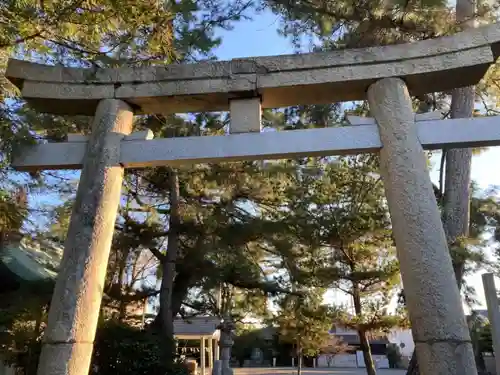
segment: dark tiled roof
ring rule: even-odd
[[[217,330],[217,326],[221,323],[221,319],[214,317],[195,317],[183,319],[181,318],[176,318],[174,321],[174,334],[178,335],[193,336],[199,336],[204,335],[209,336],[214,335]]]
[[[334,332],[329,332],[333,335],[341,338],[346,343],[352,345],[359,345],[359,336],[355,333],[342,333],[337,334]],[[273,327],[266,327],[258,330],[261,338],[266,339],[272,339],[273,335],[277,334],[278,332],[277,328]],[[371,335],[373,336],[368,338],[371,344],[388,344],[390,343],[387,337],[383,335]]]
[[[474,310],[473,312],[477,314],[486,319],[489,319],[488,314],[488,310],[484,309],[480,309],[478,310]]]
[[[353,345],[359,345],[360,343],[359,336],[356,334],[335,334],[335,336],[342,338],[342,339],[346,344]],[[381,336],[379,337],[369,338],[370,345],[371,344],[389,344],[389,340],[385,336]]]
[[[50,279],[55,279],[57,273],[57,269],[62,258],[63,247],[53,242],[46,240],[36,242],[26,238],[18,243],[7,244],[0,253],[0,263],[8,269],[15,276],[23,280],[30,281],[34,281]]]

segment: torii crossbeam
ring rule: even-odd
[[[51,305],[38,375],[87,375],[89,367],[110,247],[119,203],[124,168],[303,156],[379,152],[383,177],[419,363],[423,374],[453,375],[458,370],[465,375],[476,375],[474,356],[450,257],[423,150],[447,147],[468,147],[500,145],[500,125],[498,117],[440,120],[434,114],[414,115],[409,96],[477,84],[500,54],[500,27],[493,25],[446,37],[403,45],[286,56],[263,57],[152,68],[84,69],[52,67],[15,60],[9,62],[6,77],[20,88],[23,98],[36,109],[49,113],[95,115],[91,137],[69,135],[68,142],[43,144],[27,149],[12,164],[20,170],[83,168],[58,280]],[[261,132],[261,109],[301,104],[319,104],[368,98],[373,119],[349,117],[350,126],[280,132]],[[153,139],[148,132],[131,134],[133,115],[147,113],[172,113],[229,110],[231,114],[230,136]]]
[[[260,160],[312,156],[330,156],[378,152],[382,146],[377,126],[374,119],[366,118],[366,123],[361,126],[348,126],[314,129],[273,132],[233,134],[225,136],[200,136],[159,139],[140,139],[139,135],[132,139],[125,137],[120,143],[120,158],[117,164],[127,168],[141,168],[165,165],[176,166],[183,164],[210,163],[226,161]],[[494,146],[500,145],[500,116],[439,120],[428,120],[416,121],[418,138],[423,148],[429,150],[445,148],[464,148]],[[19,170],[81,169],[87,148],[88,137],[71,137],[69,142],[39,144],[27,150],[15,160],[14,166]],[[139,132],[141,137],[146,137],[146,132]]]

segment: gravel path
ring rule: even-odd
[[[234,375],[296,375],[296,369],[288,368],[234,368]],[[355,369],[339,368],[323,368],[315,369],[307,368],[302,370],[302,375],[366,375],[366,370],[362,368]],[[383,369],[377,369],[377,375],[403,375],[407,372],[403,370]]]

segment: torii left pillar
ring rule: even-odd
[[[48,324],[44,336],[37,375],[88,375],[93,347],[103,291],[105,277],[121,193],[124,171],[120,164],[120,141],[132,131],[133,111],[125,102],[113,99],[105,99],[98,104],[85,158],[59,272],[49,311]]]

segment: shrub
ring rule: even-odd
[[[150,331],[143,330],[126,325],[111,321],[108,321],[99,328],[95,340],[91,374],[98,375],[189,375],[185,365],[179,363],[172,365],[164,361],[165,355],[161,338]]]
[[[402,356],[399,347],[395,344],[390,343],[387,347],[387,356],[389,363],[389,367],[392,368],[400,368],[402,364]]]
[[[171,364],[165,362],[165,342],[151,331],[143,330],[109,320],[98,328],[95,340],[90,375],[188,375],[187,365],[179,363]],[[14,340],[16,345],[11,349],[11,355],[4,356],[8,364],[15,366],[20,374],[35,374],[41,347],[41,336],[34,340],[29,336],[25,337],[24,332],[31,333],[33,327],[28,327],[32,329],[22,331],[18,328],[16,332],[16,337],[9,341]]]

